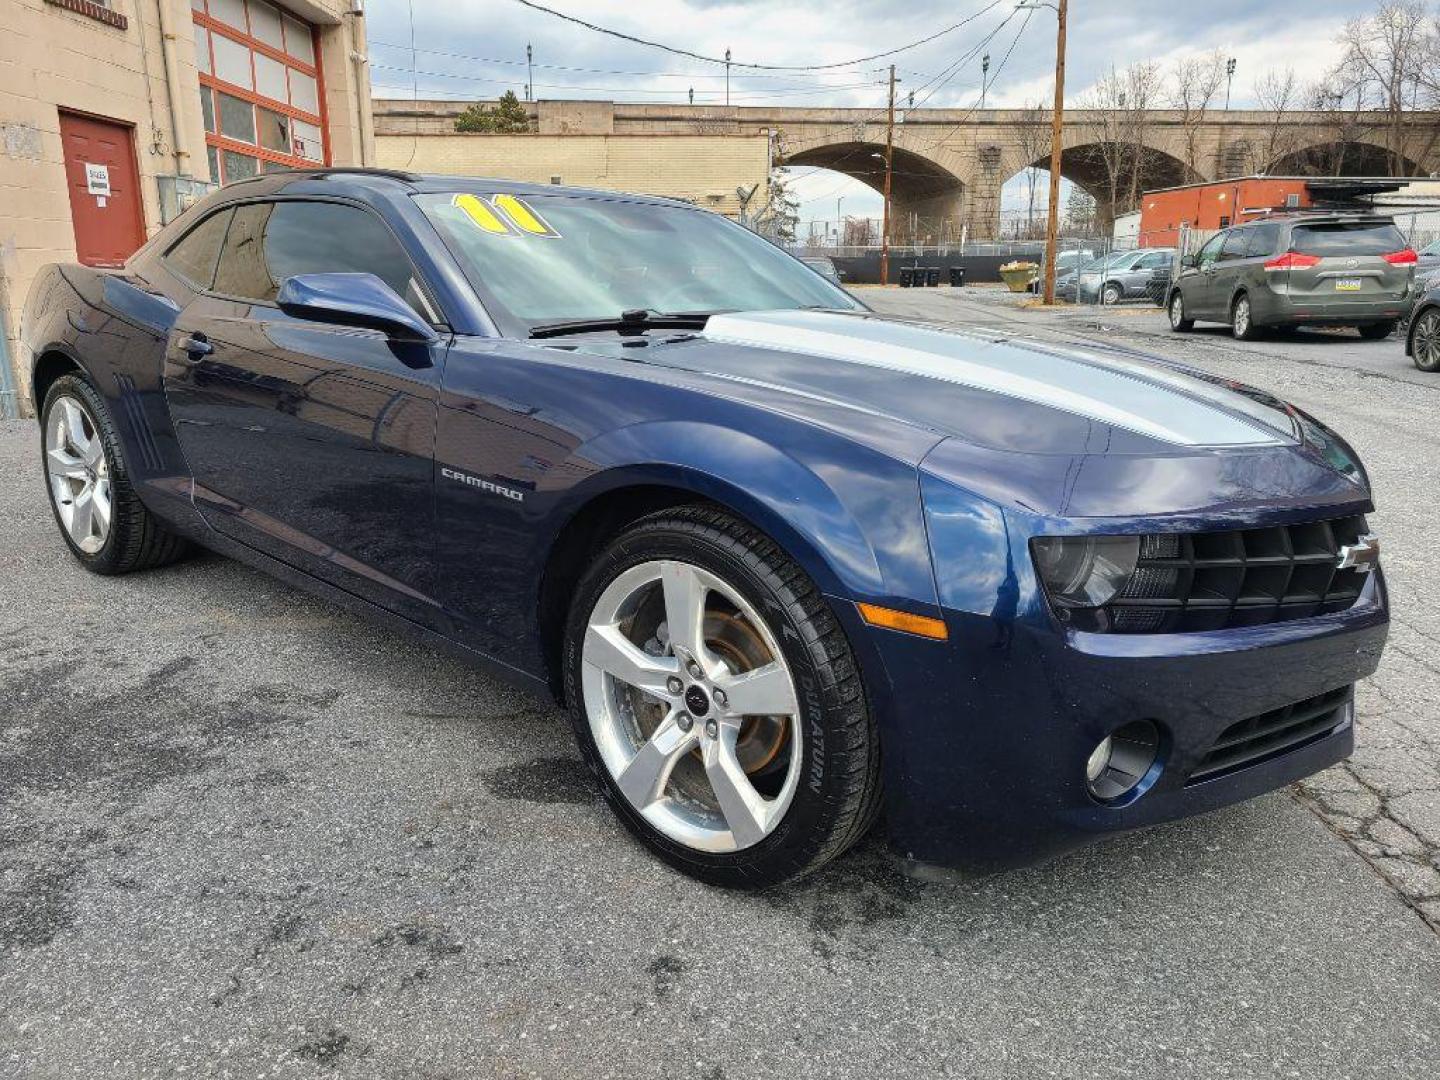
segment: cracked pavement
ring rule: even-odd
[[[1002,296],[942,291],[866,298],[916,314],[1152,346],[1282,393],[1335,424],[1363,453],[1375,481],[1396,621],[1380,673],[1360,687],[1357,755],[1300,789],[1096,845],[1048,866],[958,886],[923,885],[895,874],[876,839],[802,883],[757,897],[712,891],[666,870],[631,841],[596,796],[561,717],[476,672],[214,555],[119,580],[89,576],[69,558],[44,502],[33,422],[0,423],[0,1078],[116,1077],[817,1077],[1380,1078],[1431,1076],[1440,1053],[1440,934],[1435,933],[1440,730],[1434,643],[1440,639],[1440,574],[1431,555],[1440,383],[1412,379],[1396,343],[1341,341],[1234,344],[1216,332],[1175,340],[1143,311],[1096,330],[1077,315],[1016,311]]]

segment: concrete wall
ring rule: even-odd
[[[133,125],[146,235],[161,228],[157,176],[181,174],[209,180],[189,0],[127,0],[109,5],[127,24],[122,27],[48,0],[0,0],[0,318],[4,321],[3,356],[18,401],[0,399],[0,412],[28,411],[29,356],[22,356],[18,336],[22,307],[32,279],[44,264],[75,259],[74,237],[59,129],[61,108]],[[373,160],[368,71],[351,58],[352,51],[364,56],[363,20],[347,14],[347,0],[275,0],[319,28],[327,124],[333,162],[343,164],[360,163],[362,150]],[[161,4],[173,35],[177,100],[171,103],[162,52]]]
[[[380,166],[421,172],[478,176],[546,183],[557,177],[566,185],[678,197],[733,217],[742,209],[735,188],[761,184],[749,207],[754,212],[764,204],[768,162],[768,139],[760,135],[716,137],[692,135],[663,136],[526,134],[508,135],[460,134],[385,134],[404,122],[393,121],[376,136],[376,152]]]

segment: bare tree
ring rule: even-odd
[[[1249,169],[1254,172],[1271,172],[1277,163],[1295,150],[1297,145],[1295,128],[1286,115],[1301,105],[1302,89],[1293,68],[1267,69],[1254,84],[1252,94],[1260,110],[1267,115],[1261,143],[1254,149]]]
[[[1146,142],[1160,96],[1161,81],[1159,67],[1151,61],[1131,65],[1122,72],[1112,71],[1079,97],[1079,106],[1086,111],[1083,122],[1088,136],[1086,148],[1076,155],[1085,171],[1095,177],[1093,186],[1098,205],[1098,221],[1107,227],[1115,215],[1138,206],[1141,191],[1157,182],[1177,182],[1173,176],[1164,176],[1154,167],[1158,156],[1149,150]]]
[[[1226,56],[1217,49],[1207,54],[1182,57],[1175,62],[1169,74],[1168,98],[1170,107],[1179,112],[1185,143],[1185,165],[1190,174],[1186,179],[1192,179],[1200,175],[1199,162],[1199,142],[1208,111],[1216,100],[1226,80]]]
[[[1025,235],[1028,239],[1036,234],[1036,209],[1038,182],[1041,175],[1048,176],[1048,159],[1051,147],[1051,111],[1039,103],[1024,105],[1025,118],[1019,126],[1016,139],[1016,148],[1022,160],[1026,163],[1022,173],[1026,191],[1027,206],[1025,224]]]
[[[1438,134],[1430,124],[1428,131],[1417,132],[1405,113],[1416,108],[1422,88],[1426,90],[1427,105],[1433,103],[1440,78],[1435,69],[1440,56],[1440,37],[1435,20],[1423,0],[1383,0],[1373,15],[1348,21],[1337,40],[1344,50],[1343,58],[1329,79],[1336,93],[1348,98],[1353,94],[1358,107],[1367,105],[1383,115],[1384,142],[1392,175],[1403,176],[1415,171],[1415,162],[1429,155]]]

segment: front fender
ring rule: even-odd
[[[821,590],[835,596],[933,613],[937,601],[916,468],[813,427],[771,440],[721,425],[682,420],[640,422],[600,435],[576,448],[560,475],[584,468],[591,474],[568,491],[555,517],[567,521],[589,501],[618,488],[655,484],[679,488],[727,506],[773,538],[802,566]]]

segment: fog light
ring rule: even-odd
[[[1103,739],[1090,754],[1085,766],[1087,785],[1092,795],[1101,801],[1112,802],[1131,794],[1149,775],[1160,753],[1160,734],[1155,724],[1149,721],[1132,721],[1119,728]]]

